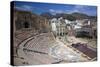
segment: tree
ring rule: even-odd
[[[74,16],[70,15],[68,15],[66,19],[70,20],[71,21],[77,20],[76,19]]]

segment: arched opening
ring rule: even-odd
[[[24,28],[29,28],[30,26],[31,25],[27,22],[24,22]]]

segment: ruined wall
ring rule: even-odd
[[[50,27],[49,28],[49,23],[47,19],[43,17],[32,13],[27,11],[23,11],[15,10],[14,13],[14,24],[13,22],[14,26],[13,24],[14,28],[14,32],[21,31],[33,31],[44,32],[48,32]]]

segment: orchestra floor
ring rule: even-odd
[[[97,56],[92,57],[92,58],[87,55],[83,52],[77,48],[77,49],[70,45],[75,42],[68,43],[67,41],[67,43],[62,40],[58,38],[55,38],[51,32],[47,33],[35,34],[31,36],[29,36],[25,39],[23,39],[21,38],[22,36],[23,35],[24,38],[25,36],[22,34],[20,35],[19,36],[21,39],[21,42],[19,39],[15,38],[16,41],[14,41],[17,46],[15,46],[14,55],[14,65],[35,65],[39,64],[37,65],[44,64],[53,64],[64,63],[81,62],[85,62],[90,61],[96,57]]]

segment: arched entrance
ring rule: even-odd
[[[26,28],[30,28],[30,26],[29,22],[25,21],[23,25],[25,29]]]

